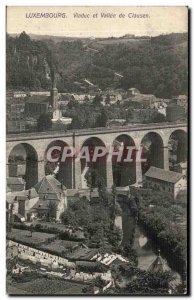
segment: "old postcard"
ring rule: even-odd
[[[189,294],[188,215],[189,200],[187,196],[188,184],[188,32],[188,7],[130,7],[8,6],[6,10],[7,17],[6,38],[6,140],[7,151],[6,198],[6,280],[6,290],[9,295],[177,295]]]

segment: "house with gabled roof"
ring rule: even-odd
[[[63,211],[67,208],[67,202],[66,187],[61,183],[52,175],[48,175],[42,178],[34,187],[39,196],[39,202],[32,208],[35,210],[39,211],[39,213],[44,213],[48,210],[50,205],[56,205],[56,219],[60,221],[60,216]]]
[[[28,219],[28,215],[32,207],[38,202],[39,198],[37,193],[35,189],[33,188],[32,188],[28,190],[17,191],[11,192],[13,191],[8,191],[6,194],[6,203],[7,215],[7,220],[12,212],[13,216],[18,214],[27,220]]]
[[[151,166],[148,171],[144,174],[144,179],[143,183],[144,187],[163,192],[167,192],[168,194],[172,195],[173,199],[175,199],[179,193],[180,191],[188,189],[187,188],[187,181],[186,176],[180,173],[175,172],[166,170],[152,166]]]

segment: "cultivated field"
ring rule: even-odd
[[[77,242],[72,241],[60,240],[59,239],[54,241],[46,245],[42,245],[41,248],[42,250],[46,251],[48,250],[59,255],[62,255],[64,251],[72,249],[80,244]]]
[[[30,245],[38,245],[47,242],[50,240],[55,239],[56,235],[54,234],[45,233],[41,232],[32,232],[32,236],[31,233],[31,232],[27,230],[22,230],[13,228],[7,235],[7,238],[23,244]]]
[[[82,292],[83,287],[87,286],[86,285],[81,283],[77,283],[66,281],[62,279],[37,278],[37,279],[31,281],[20,283],[15,284],[7,288],[8,293],[11,294],[12,289],[15,295],[19,294],[38,295],[47,295],[58,294],[63,295],[68,294],[81,294]]]

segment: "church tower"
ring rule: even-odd
[[[50,91],[50,105],[51,105],[53,110],[56,110],[58,107],[58,91],[56,87],[56,75],[54,71],[53,70],[52,79],[52,87]]]
[[[58,105],[58,91],[56,87],[53,87],[50,92],[50,103],[53,109],[53,110],[57,109]]]
[[[58,106],[58,102],[59,98],[58,91],[56,87],[56,78],[53,74],[52,89],[50,91],[50,105],[52,113],[52,121],[54,122],[58,120],[62,117],[62,113]]]

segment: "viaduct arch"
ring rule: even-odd
[[[27,189],[33,186],[37,183],[38,179],[38,156],[37,152],[34,147],[27,143],[20,143],[13,147],[8,157],[8,164],[9,162],[8,168],[9,176],[11,177],[15,177],[19,174],[25,180],[26,184],[26,189]]]
[[[54,171],[56,174],[56,179],[58,180],[65,185],[67,189],[72,189],[72,158],[68,157],[64,162],[62,158],[63,157],[63,153],[64,147],[68,147],[69,145],[65,142],[62,140],[54,140],[48,145],[44,155],[45,171],[45,175],[53,174]],[[60,150],[54,149],[56,150],[52,151],[51,156],[53,159],[57,159],[59,161],[51,162],[48,158],[48,151],[51,147],[55,147],[56,146],[60,148]]]
[[[47,174],[45,154],[50,146],[56,143],[63,146],[68,145],[80,149],[85,145],[89,144],[93,145],[104,145],[107,149],[117,141],[125,146],[130,145],[134,145],[137,150],[142,146],[146,146],[146,151],[142,155],[148,155],[150,165],[154,165],[161,168],[167,169],[171,168],[170,151],[171,140],[177,140],[177,163],[187,158],[187,124],[183,123],[179,124],[165,123],[159,124],[134,125],[118,128],[98,128],[86,130],[78,130],[75,132],[53,132],[16,135],[8,135],[6,144],[7,150],[7,176],[17,175],[13,173],[14,163],[12,155],[18,151],[17,147],[23,147],[25,154],[28,158],[25,164],[27,164],[24,175],[28,183],[26,188],[31,186],[38,182],[41,178]],[[100,171],[107,187],[111,188],[113,181],[118,186],[124,186],[129,184],[138,183],[142,182],[142,175],[145,171],[144,166],[140,163],[136,162],[129,165],[123,165],[123,171],[118,176],[118,170],[116,173],[114,161],[106,161],[99,161],[92,167]],[[59,179],[70,189],[87,188],[87,185],[83,178],[84,178],[83,172],[86,172],[85,168],[87,167],[83,160],[77,160],[73,159],[65,165],[60,165]],[[103,162],[103,168],[98,166]]]

